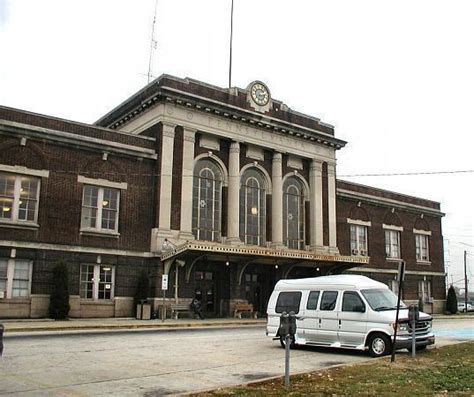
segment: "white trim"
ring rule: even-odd
[[[49,170],[42,170],[32,169],[22,166],[15,165],[15,166],[0,164],[0,171],[3,171],[11,173],[27,175],[41,177],[45,177],[45,178],[49,177]]]
[[[6,261],[7,265],[6,285],[6,289],[4,293],[3,299],[27,299],[31,297],[32,273],[33,261],[28,259],[8,258],[0,258]],[[28,265],[28,295],[25,297],[12,297],[13,291],[13,285],[15,266],[17,262],[26,262]]]
[[[118,182],[114,182],[103,179],[96,179],[90,178],[80,175],[78,175],[78,183],[93,185],[101,187],[107,187],[125,190],[128,188],[128,184],[124,182],[120,183]]]
[[[272,192],[272,187],[271,178],[270,176],[264,167],[257,163],[257,164],[253,163],[249,163],[241,168],[239,176],[239,187],[242,183],[242,177],[246,170],[253,168],[255,168],[263,174],[263,178],[265,185],[265,190],[266,194],[271,194]],[[239,190],[240,192],[240,187]]]
[[[432,232],[430,231],[415,229],[414,227],[413,232],[415,234],[431,236],[432,234]]]
[[[363,226],[371,227],[371,221],[353,220],[355,219],[347,218],[347,223],[350,224],[358,225]]]
[[[75,246],[55,244],[28,242],[22,241],[0,240],[0,247],[4,247],[22,249],[33,249],[46,250],[61,251],[94,254],[111,255],[122,256],[143,257],[147,258],[158,257],[160,256],[150,252],[134,251],[110,249],[84,246]]]
[[[403,232],[403,228],[402,226],[398,226],[392,225],[383,224],[382,227],[383,229],[388,230],[393,230],[401,232]]]
[[[222,186],[224,187],[228,186],[228,171],[225,165],[221,159],[214,154],[212,153],[204,153],[199,155],[194,158],[193,172],[193,176],[194,178],[194,173],[195,167],[199,160],[209,158],[215,161],[218,165],[218,166],[221,170],[223,178],[222,182]]]
[[[365,267],[363,268],[359,267],[355,267],[353,268],[347,269],[347,271],[352,272],[379,273],[388,274],[398,274],[398,270],[396,269],[389,269],[371,268]],[[440,276],[445,277],[447,273],[441,272],[419,271],[406,271],[405,274],[415,275],[434,276]]]

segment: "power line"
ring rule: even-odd
[[[350,177],[383,176],[408,176],[429,175],[433,175],[452,174],[473,173],[474,170],[456,170],[452,171],[437,171],[415,172],[409,172],[387,173],[375,173],[361,174],[357,174],[337,175],[340,177]]]

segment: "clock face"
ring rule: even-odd
[[[256,83],[252,85],[251,90],[251,96],[254,102],[259,105],[264,106],[268,103],[270,98],[268,90],[263,84],[259,83]]]

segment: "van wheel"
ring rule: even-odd
[[[376,333],[371,335],[368,341],[368,346],[369,352],[372,357],[380,357],[391,353],[392,348],[392,344],[389,337],[384,334],[380,333]]]
[[[295,342],[294,336],[291,336],[290,341],[290,349],[294,349],[297,346]],[[280,336],[280,343],[282,348],[284,348],[286,347],[285,338],[286,337]]]

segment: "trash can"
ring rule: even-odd
[[[150,320],[151,318],[151,304],[146,303],[146,301],[142,301],[144,302],[137,304],[136,319],[145,320]]]

